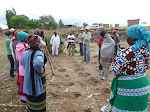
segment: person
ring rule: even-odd
[[[41,40],[45,41],[47,47],[47,41],[44,35],[44,31],[42,30],[41,29],[40,34],[39,36],[43,39]]]
[[[73,33],[71,31],[67,38],[68,40],[68,45],[67,49],[68,47],[69,57],[71,53],[71,47],[72,49],[72,56],[74,56],[75,48],[75,44],[74,39],[75,41],[75,36],[71,34]]]
[[[23,53],[21,60],[21,64],[23,65],[24,69],[24,82],[23,91],[26,95],[27,101],[28,110],[32,112],[46,112],[46,79],[44,71],[44,66],[45,62],[44,55],[42,51],[41,52],[39,47],[38,47],[40,43],[40,40],[38,36],[36,35],[31,36],[33,35],[27,36],[29,35],[24,32],[19,32],[17,35],[18,38],[21,38],[22,43],[23,42],[27,42],[27,44],[31,47]]]
[[[54,35],[51,37],[50,44],[52,47],[52,53],[53,57],[55,54],[57,57],[58,53],[58,50],[60,42],[60,37],[58,36],[56,31],[54,31]]]
[[[81,28],[81,31],[79,35],[78,36],[78,41],[80,49],[80,56],[83,56],[83,38],[84,30],[85,29]]]
[[[114,30],[112,31],[113,35],[112,38],[114,39],[115,43],[115,49],[114,56],[118,55],[117,54],[117,48],[118,50],[120,40],[119,35],[118,35],[116,30]]]
[[[112,62],[114,56],[115,42],[114,41],[109,34],[105,34],[103,42],[101,46],[101,51],[100,60],[103,67],[103,70],[102,75],[105,76],[100,79],[102,80],[108,80],[109,76],[109,69]]]
[[[15,31],[17,31],[13,28],[12,28],[8,31],[11,31],[13,35],[13,37],[11,39],[10,46],[9,46],[12,52],[12,55],[13,59],[15,59],[15,57],[13,51],[12,44],[12,40],[14,40],[15,39],[14,34]],[[16,71],[16,65],[14,67],[14,71]],[[14,63],[16,64],[16,62]],[[14,60],[14,61],[15,61],[16,60]]]
[[[6,34],[7,38],[5,40],[5,44],[7,51],[7,56],[11,66],[10,67],[10,80],[14,80],[14,60],[12,56],[12,50],[10,49],[10,45],[11,39],[13,36],[13,35],[11,31],[7,31],[3,34]]]
[[[99,69],[102,70],[103,68],[103,67],[100,62],[100,58],[101,50],[101,46],[104,39],[104,37],[106,33],[105,29],[104,31],[103,29],[100,33],[101,38],[100,36],[99,41],[97,41],[97,43],[99,47],[99,58],[98,56],[99,64]]]
[[[46,44],[43,39],[45,38],[42,36],[40,36],[45,33],[43,31],[41,35],[41,32],[41,31],[37,29],[35,30],[34,31],[34,35],[38,35],[38,37],[40,40],[39,48],[42,49],[40,50],[44,52],[45,48],[43,47],[46,47]]]
[[[20,86],[19,93],[21,96],[20,95],[21,102],[26,103],[26,95],[23,91],[24,79],[24,69],[22,65],[21,64],[21,60],[22,56],[26,49],[23,43],[21,43],[21,42],[16,45],[15,55],[16,53],[16,58],[19,62],[19,74]],[[19,37],[18,39],[21,41],[22,41],[22,38]],[[29,47],[28,44],[25,44],[27,48]],[[25,34],[25,36],[23,38],[27,36]]]
[[[113,72],[116,76],[113,80],[112,83],[111,87],[112,93],[110,99],[111,108],[110,111],[113,112],[148,112],[148,101],[150,86],[149,87],[149,82],[145,73],[148,68],[149,63],[150,49],[149,44],[150,36],[150,32],[146,30],[143,26],[139,25],[133,25],[128,28],[126,33],[127,35],[127,43],[131,46],[127,48],[118,53],[118,54],[115,58],[113,63],[111,67]]]
[[[86,30],[83,36],[83,45],[84,43],[83,47],[84,55],[84,60],[82,61],[87,61],[88,64],[90,61],[90,47],[91,39],[90,41],[91,37],[91,32],[90,34],[89,29],[87,26],[86,29],[84,30]]]

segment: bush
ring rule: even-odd
[[[50,40],[52,36],[52,35],[45,34],[46,39],[47,43],[47,46],[49,53],[52,53],[52,49],[50,44]],[[65,47],[65,44],[60,44],[59,46],[58,53],[62,53]],[[60,37],[62,41],[64,40],[62,39],[64,38]]]

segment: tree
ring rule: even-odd
[[[6,10],[5,13],[7,23],[8,27],[9,28],[13,27],[11,25],[11,20],[10,22],[11,17],[15,16],[16,14],[16,12],[14,8],[11,9],[13,10]]]
[[[87,23],[83,23],[84,28],[85,27],[89,25]]]
[[[56,20],[52,17],[54,16],[48,15],[49,16],[43,15],[45,16],[40,16],[39,23],[47,28],[47,30],[52,29],[57,29],[58,25],[55,21]]]
[[[12,17],[11,16],[10,22],[11,20],[11,26],[17,29],[26,29],[26,30],[30,29],[29,26],[29,18],[27,16],[23,15],[17,15]]]
[[[64,26],[64,25],[61,19],[60,18],[59,25],[60,26]]]
[[[29,20],[29,27],[34,29],[39,28],[42,26],[40,25],[38,20],[32,19],[33,20]]]

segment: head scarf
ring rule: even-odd
[[[18,33],[22,30],[16,30],[14,33],[14,37],[16,38],[12,39],[12,43],[13,42],[16,40],[18,40],[17,36],[17,32]]]
[[[100,36],[102,36],[106,34],[106,32],[107,31],[103,30],[100,32]]]
[[[40,35],[40,30],[36,29],[35,31],[34,29],[34,35]]]
[[[41,36],[44,36],[44,31],[41,30],[40,32]]]
[[[130,26],[127,30],[126,35],[131,38],[133,39],[137,39],[135,42],[135,43],[132,48],[133,48],[134,51],[139,50],[142,46],[146,45],[147,49],[150,51],[149,43],[150,39],[150,31],[147,31],[143,26],[139,25],[132,25],[134,26]]]
[[[116,33],[116,30],[113,30],[112,33]]]
[[[40,43],[40,39],[38,35],[32,35],[34,36],[31,35],[29,36],[28,37],[28,42],[27,42],[30,47],[38,47]]]
[[[17,37],[19,41],[21,41],[25,39],[28,35],[26,32],[21,31],[17,33]]]

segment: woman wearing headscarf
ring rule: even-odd
[[[17,33],[21,31],[22,30],[17,30],[15,31],[14,32],[14,39],[12,39],[12,42],[11,46],[14,56],[15,66],[17,74],[16,77],[16,82],[18,86],[19,90],[18,88],[18,93],[19,95],[20,87],[20,81],[19,77],[20,79],[19,70],[19,62],[16,58],[16,54],[15,49],[16,51],[16,45],[21,42],[17,39]]]
[[[46,110],[46,79],[44,71],[44,64],[46,63],[44,59],[44,55],[42,51],[41,52],[39,47],[38,47],[40,43],[40,40],[38,36],[36,35],[32,36],[31,34],[31,36],[27,36],[27,38],[23,38],[22,42],[27,42],[27,44],[31,47],[28,50],[23,53],[21,60],[21,64],[23,65],[24,69],[24,82],[23,91],[26,95],[27,101],[28,110],[32,112],[45,112]],[[25,32],[21,32],[17,34],[17,37],[21,37],[22,38],[25,33],[26,36]]]
[[[24,44],[22,43],[21,42],[20,43],[16,45],[16,51],[15,49],[16,57],[16,58],[19,62],[19,79],[20,85],[19,94],[21,95],[20,98],[23,103],[27,102],[26,101],[26,99],[25,95],[26,95],[23,91],[24,77],[24,69],[22,65],[21,64],[21,60],[22,56],[25,51],[26,50],[25,46],[27,47],[28,48],[29,47],[28,44],[27,45],[26,43],[24,47]],[[25,34],[23,36],[22,34],[20,38],[20,34],[18,38],[20,40],[18,41],[22,41],[22,38],[23,40],[26,36],[27,38],[27,33],[23,33]]]
[[[101,49],[100,60],[103,67],[103,70],[102,75],[105,76],[100,79],[102,80],[107,80],[108,79],[109,69],[113,59],[115,46],[115,42],[114,41],[109,34],[105,34],[103,42],[101,46]]]
[[[38,35],[38,37],[40,40],[39,48],[44,52],[44,48],[46,45],[46,44],[43,39],[43,36],[40,35],[45,33],[40,31],[41,30],[36,29],[35,31],[34,29],[34,35]]]
[[[149,54],[150,49],[149,44],[150,36],[150,32],[146,30],[143,26],[139,25],[134,25],[130,27],[129,27],[126,32],[127,36],[127,43],[131,46],[123,50],[115,57],[114,62],[112,65],[112,70],[115,74],[117,76],[113,79],[111,87],[112,93],[110,99],[111,108],[111,112],[148,112],[148,107],[149,87],[149,82],[145,73],[147,68],[148,68]]]

